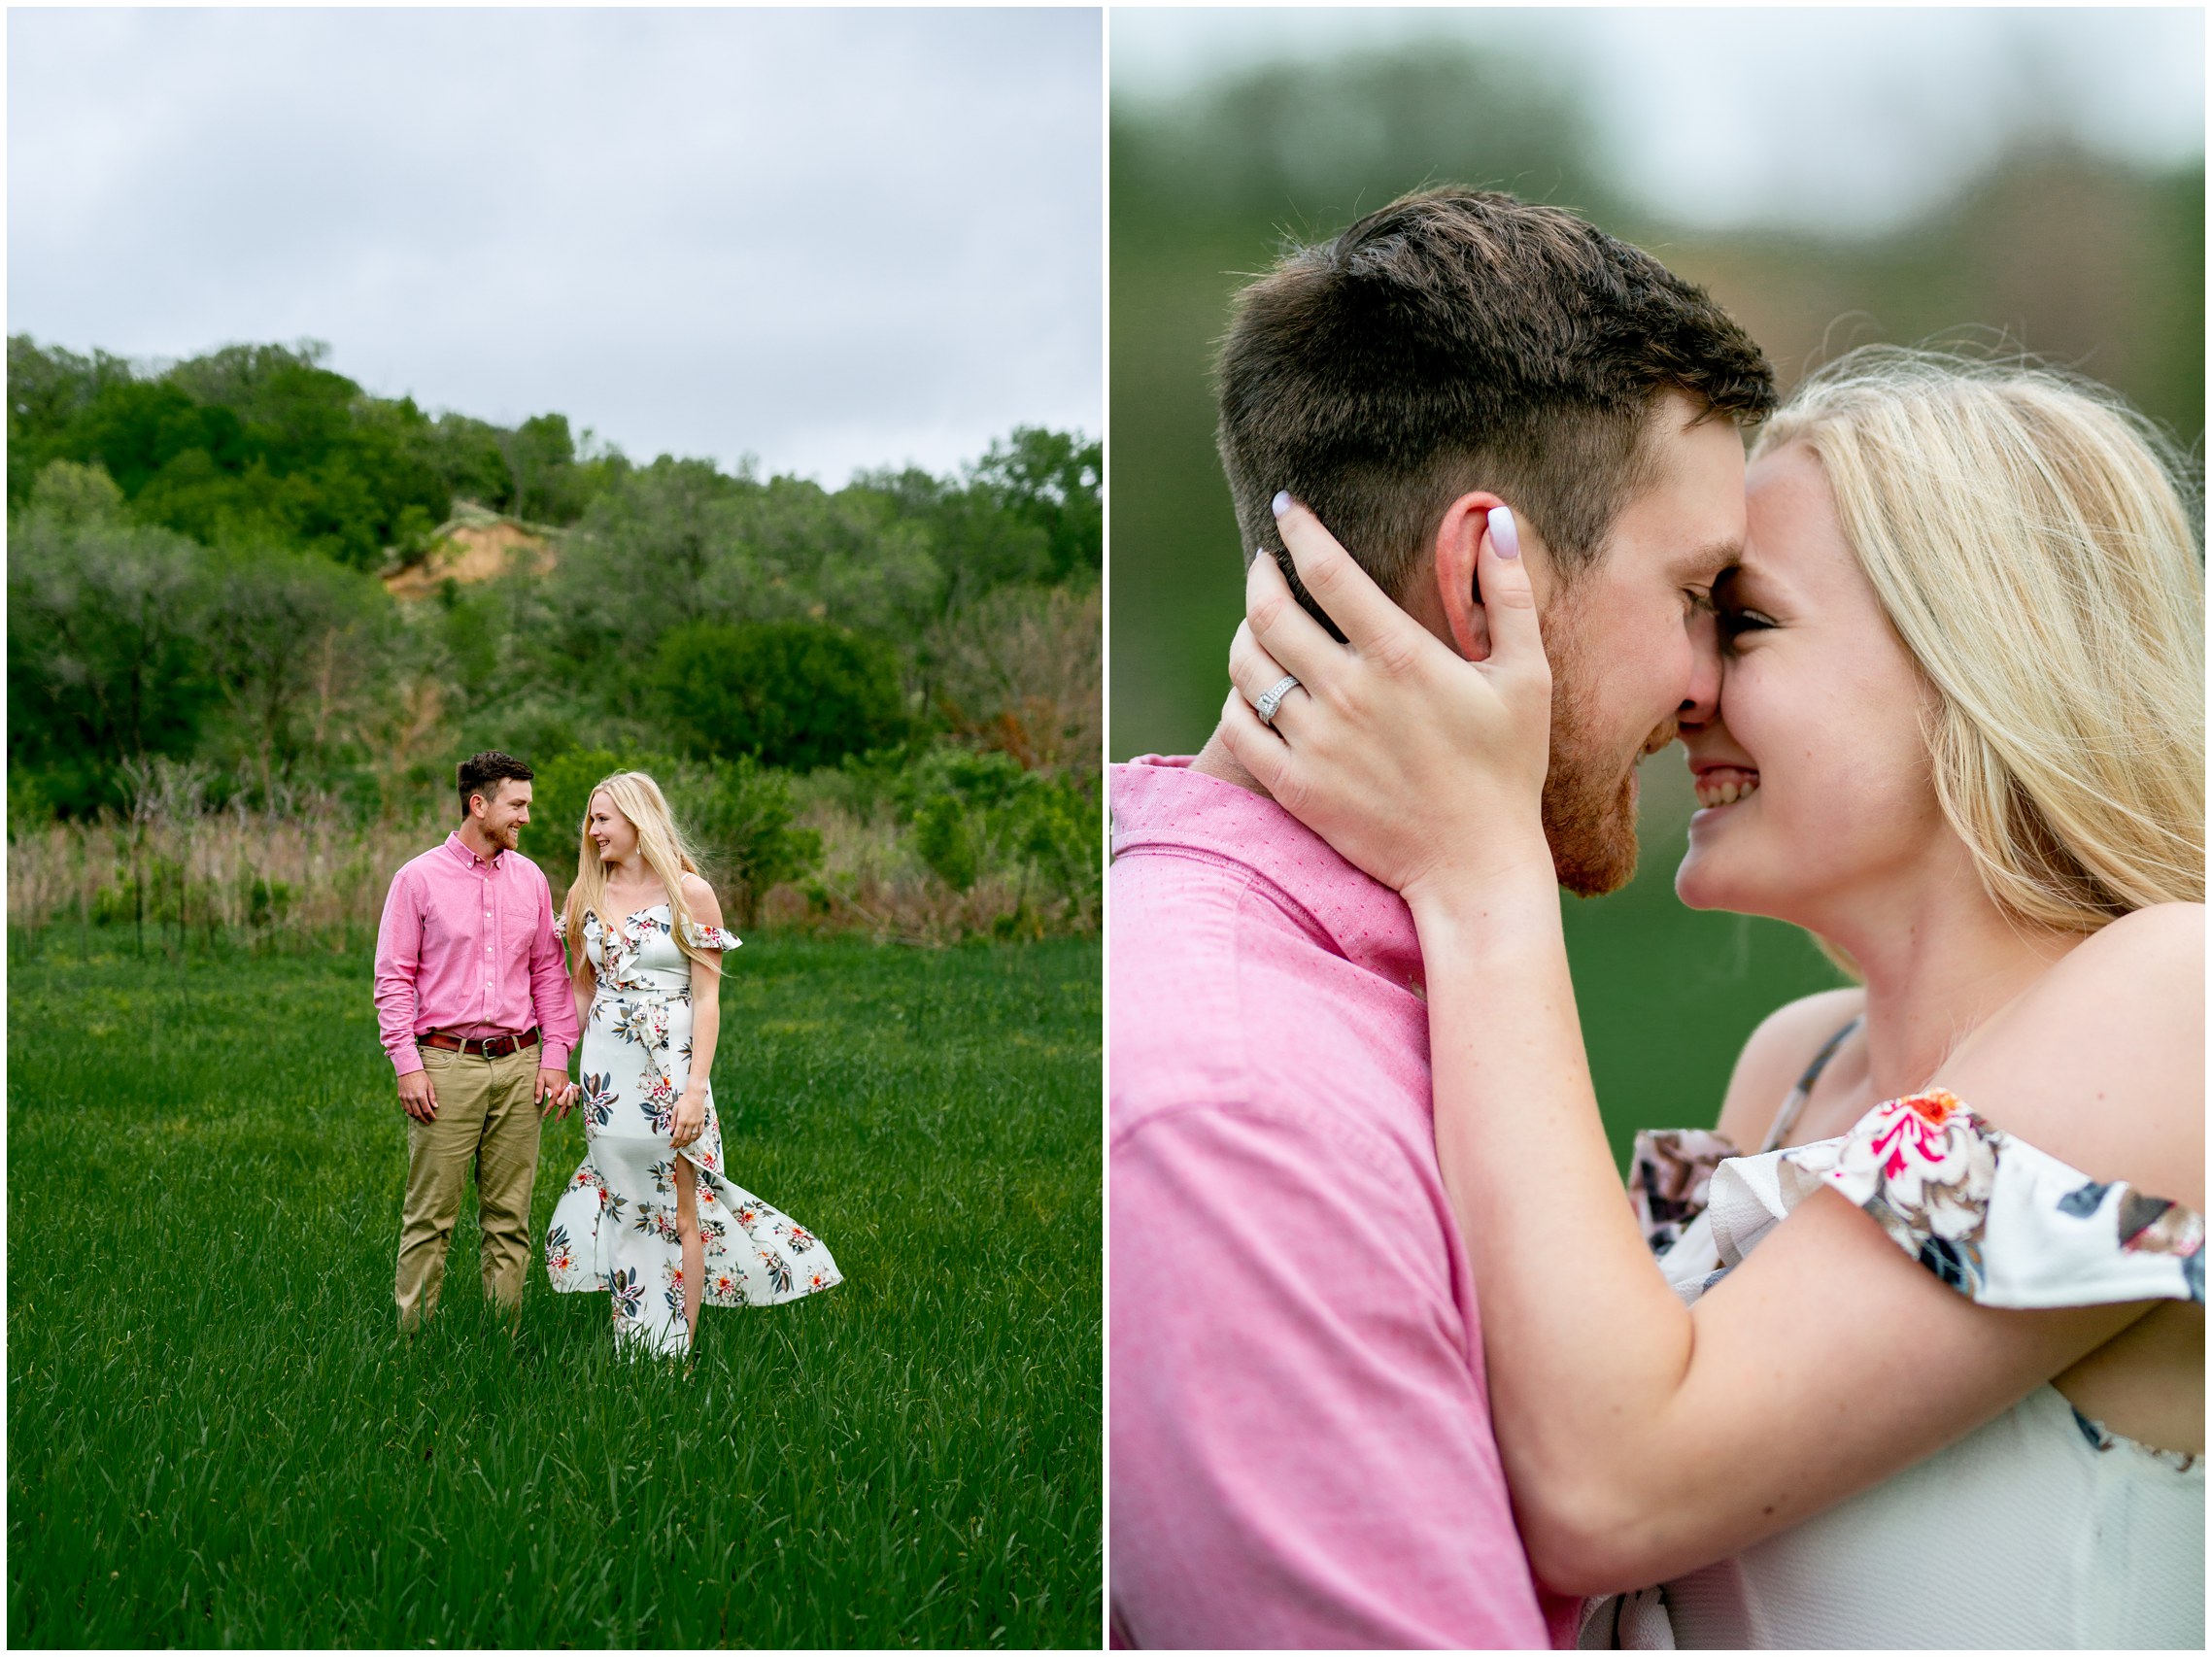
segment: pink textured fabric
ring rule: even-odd
[[[535,1026],[541,1032],[543,1068],[564,1068],[579,1032],[562,951],[554,934],[550,891],[542,871],[517,852],[501,852],[488,864],[452,833],[443,844],[409,861],[393,877],[380,924],[373,983],[381,1038],[398,1076],[423,1067],[414,1038],[434,1029],[467,1034],[522,1031]]]
[[[1156,1647],[1535,1647],[1571,1643],[1576,1602],[1539,1591],[1516,1534],[1488,1416],[1474,1289],[1437,1168],[1418,944],[1408,908],[1266,797],[1150,756],[1111,769],[1109,1186],[1111,1220],[1110,1554],[1113,1643]]]

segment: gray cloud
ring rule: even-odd
[[[913,461],[944,471],[1018,423],[1101,428],[1100,30],[1093,11],[53,11],[9,16],[9,328],[74,347],[175,357],[234,340],[328,339],[334,366],[380,391],[506,422],[556,408],[641,459],[664,450],[840,480],[854,468]]]

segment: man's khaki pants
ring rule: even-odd
[[[427,1047],[420,1051],[435,1096],[436,1117],[427,1124],[409,1116],[409,1165],[396,1270],[395,1294],[400,1329],[411,1332],[437,1307],[449,1248],[472,1165],[478,1187],[483,1291],[509,1316],[519,1315],[528,1257],[530,1201],[539,1148],[540,1117],[533,1097],[542,1048],[536,1043],[495,1060]]]

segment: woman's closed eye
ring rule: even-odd
[[[1725,571],[1716,584],[1712,595],[1722,649],[1732,649],[1745,635],[1773,628],[1779,625],[1772,616],[1745,602],[1745,584],[1740,570]]]
[[[1753,638],[1778,626],[1771,619],[1754,610],[1734,608],[1718,611],[1717,618],[1718,650],[1724,660],[1731,661],[1741,659],[1751,651]]]

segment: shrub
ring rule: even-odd
[[[916,851],[930,868],[957,892],[965,893],[971,888],[979,872],[976,840],[970,814],[957,795],[946,794],[928,800],[916,810],[913,819]]]
[[[739,926],[750,925],[761,898],[776,885],[809,876],[822,860],[822,837],[817,830],[792,826],[795,807],[788,777],[744,758],[713,764],[702,777],[688,776],[679,784],[682,799],[670,797],[718,879],[725,910]]]
[[[749,757],[766,765],[807,770],[896,741],[906,725],[896,655],[885,643],[814,623],[785,622],[733,626],[702,622],[672,628],[661,641],[653,676],[655,692],[665,715],[697,752],[720,758]]]
[[[819,862],[823,845],[818,831],[792,826],[796,808],[788,777],[745,758],[698,764],[653,755],[621,756],[607,749],[569,751],[536,769],[532,809],[534,847],[557,891],[574,877],[571,863],[594,785],[618,770],[641,770],[660,783],[680,827],[705,862],[704,874],[717,888],[726,911],[736,926],[750,925],[760,898],[777,884],[803,879]]]
[[[913,760],[887,792],[902,797],[917,856],[956,892],[967,893],[985,872],[998,871],[1019,881],[1025,912],[1032,897],[1067,905],[1072,915],[1086,914],[1100,888],[1102,822],[1098,805],[1073,775],[1025,770],[1005,753],[940,746]]]
[[[620,770],[643,770],[661,783],[682,822],[685,816],[672,784],[679,764],[664,755],[619,755],[608,749],[568,750],[542,764],[533,764],[531,826],[525,830],[526,844],[559,893],[574,878],[574,864],[593,788],[605,777]]]
[[[7,798],[7,833],[11,841],[44,828],[55,817],[54,804],[40,775],[20,765],[11,765],[8,772]]]

